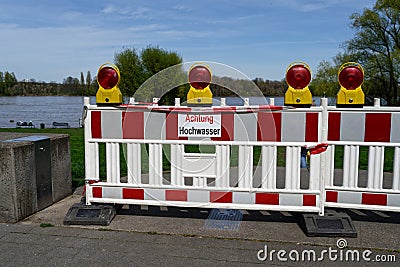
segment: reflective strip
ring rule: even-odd
[[[190,191],[192,190],[188,191],[188,202],[209,202],[209,192],[207,191]]]
[[[164,113],[144,112],[144,135],[145,139],[156,140],[165,140],[166,134],[166,114]]]
[[[387,196],[386,194],[368,193],[362,193],[362,203],[360,204],[369,205],[379,205],[386,206],[387,204]]]
[[[391,113],[357,112],[359,113],[351,112],[329,112],[328,117],[328,141],[348,141],[371,142],[383,142],[400,143],[400,135],[398,134],[400,131],[400,113]]]
[[[102,124],[101,122],[102,130],[102,138],[109,139],[122,139],[122,112],[120,111],[110,111],[106,112],[102,112]]]
[[[304,194],[303,197],[303,206],[316,206],[317,204],[317,196],[312,194]]]
[[[375,193],[363,192],[339,191],[326,191],[326,202],[338,203],[339,204],[368,205],[386,206],[395,207],[400,207],[400,194]]]
[[[400,113],[392,113],[391,124],[391,142],[394,143],[400,143]]]
[[[318,128],[319,122],[319,113],[313,112],[308,112],[310,113],[306,113],[306,122],[305,137],[305,141],[308,142],[317,142],[320,140],[319,135],[319,126]]]
[[[255,194],[250,194],[246,192],[234,192],[233,197],[233,203],[248,204],[255,204]]]
[[[123,188],[103,188],[102,198],[106,198],[121,199],[123,198],[122,189]]]
[[[256,193],[256,200],[255,204],[259,204],[274,205],[279,205],[279,194],[277,193]]]
[[[364,142],[390,142],[391,130],[391,113],[366,113],[365,129],[365,133]]]
[[[91,111],[91,132],[92,138],[102,138],[102,125],[101,127],[102,122],[101,117],[101,111]]]
[[[210,197],[209,201],[211,202],[220,203],[232,203],[232,192],[221,192],[211,191],[210,193]]]
[[[123,194],[123,199],[135,199],[144,200],[144,189],[128,188],[123,188],[122,192]]]
[[[303,195],[297,194],[287,194],[283,193],[279,195],[280,199],[279,204],[285,206],[297,206],[302,205],[303,201]]]
[[[326,191],[326,202],[335,202],[335,204],[338,200],[338,192],[336,191]]]
[[[170,113],[166,115],[166,139],[169,140],[179,140],[178,135],[178,114],[176,113]]]
[[[362,195],[361,193],[349,192],[339,192],[338,197],[338,203],[356,204],[361,204],[362,199]]]
[[[283,142],[304,142],[305,140],[306,115],[305,111],[300,113],[294,112],[285,112],[287,113],[282,113],[281,140]]]
[[[243,204],[279,205],[286,206],[316,206],[319,198],[316,194],[305,194],[297,193],[293,194],[285,193],[257,193],[243,192],[221,191],[192,190],[174,189],[133,188],[98,186],[92,186],[93,198],[100,198],[136,200],[167,201],[176,201],[198,203],[220,203]]]
[[[400,207],[400,194],[388,194],[387,197],[387,206],[398,207]]]
[[[126,139],[144,139],[144,113],[142,112],[122,112],[122,124],[123,138]]]
[[[341,125],[340,140],[343,141],[358,141],[363,142],[364,140],[365,124],[365,113],[345,112],[341,113]]]
[[[282,113],[281,113],[260,112],[258,115],[257,139],[259,141],[277,141],[277,142],[281,141],[281,121]]]
[[[329,112],[328,115],[328,140],[331,141],[338,141],[340,140],[340,136],[341,118],[341,113],[337,112]]]
[[[161,201],[165,201],[165,190],[153,189],[145,189],[145,200],[152,200]]]
[[[234,114],[234,137],[235,141],[257,141],[257,113],[250,113],[246,114]]]
[[[186,202],[188,198],[186,190],[166,190],[165,196],[165,200],[168,201],[184,201]]]

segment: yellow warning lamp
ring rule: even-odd
[[[353,62],[347,62],[342,65],[339,70],[338,75],[338,80],[341,87],[337,95],[337,100],[336,105],[339,107],[362,107],[364,104],[364,94],[362,90],[361,86],[364,80],[364,71],[362,67],[359,63]]]
[[[211,80],[212,75],[210,70],[207,66],[199,64],[193,64],[189,71],[188,76],[190,85],[190,89],[187,95],[187,106],[212,106],[212,93],[209,87]]]
[[[113,64],[109,63],[104,63],[106,64],[101,65],[98,71],[97,76],[97,81],[99,85],[99,88],[96,94],[96,105],[117,105],[122,104],[122,94],[118,87],[120,80],[120,73],[118,67]]]
[[[303,62],[297,61],[299,62],[294,62],[289,65],[286,71],[286,81],[289,87],[285,94],[284,102],[286,106],[287,105],[299,107],[310,107],[312,104],[312,96],[308,86],[311,80],[311,71],[309,65]]]

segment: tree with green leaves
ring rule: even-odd
[[[5,93],[8,94],[13,86],[17,83],[17,80],[15,75],[12,71],[11,73],[7,71],[4,74],[4,89]],[[7,92],[8,90],[8,93],[6,93]]]
[[[91,83],[92,85],[91,75],[90,71],[87,71],[86,80],[86,85],[85,83],[86,89],[86,94],[89,95],[92,93],[91,90]]]
[[[356,30],[355,37],[345,43],[344,46],[349,54],[357,55],[359,61],[365,69],[366,78],[369,82],[368,88],[371,95],[384,97],[389,105],[396,105],[400,104],[398,92],[400,84],[400,0],[377,0],[372,9],[364,9],[363,14],[355,13],[351,15],[351,27]]]
[[[115,54],[114,61],[120,72],[121,78],[119,87],[123,95],[127,95],[129,96],[133,95],[139,86],[145,81],[145,77],[142,64],[140,59],[135,49],[133,48],[127,48]]]
[[[309,89],[316,95],[335,96],[339,90],[340,87],[337,81],[338,70],[343,63],[352,61],[360,63],[363,67],[365,72],[364,84],[362,86],[364,93],[371,98],[376,97],[382,98],[386,100],[388,105],[395,105],[400,103],[398,94],[400,83],[400,1],[396,0],[378,0],[372,9],[364,9],[363,14],[355,13],[351,15],[351,27],[356,30],[355,36],[350,40],[344,43],[343,46],[345,53],[340,53],[333,58],[333,62],[326,61],[322,61],[319,65]]]
[[[4,78],[3,72],[0,71],[0,95],[3,95],[5,93],[4,90],[5,89]]]
[[[85,95],[85,81],[83,72],[81,72],[80,75],[80,86],[82,91],[82,95]]]
[[[132,96],[134,95],[136,91],[145,81],[161,71],[178,64],[182,64],[182,58],[175,52],[169,51],[162,49],[157,46],[155,47],[149,46],[142,50],[140,54],[133,48],[127,48],[115,54],[114,61],[120,71],[121,76],[120,89],[123,95]],[[160,75],[158,79],[155,79],[157,84],[151,84],[151,80],[146,86],[161,87],[159,88],[153,88],[154,92],[161,89],[159,97],[163,96],[163,100],[164,104],[172,104],[174,98],[180,96],[182,90],[178,87],[172,90],[164,95],[162,90],[174,79],[171,77],[167,80],[159,80],[164,76]],[[151,97],[155,97],[158,95],[154,95]]]
[[[346,62],[351,62],[358,61],[358,57],[356,55],[352,55],[340,53],[334,57],[332,62],[324,60],[321,62],[319,64],[310,85],[310,89],[313,95],[316,95],[328,97],[332,97],[336,96],[340,89],[340,86],[338,82],[338,72],[342,64]]]

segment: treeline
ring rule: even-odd
[[[228,77],[222,77],[214,76],[210,88],[212,90],[213,96],[219,97],[238,96],[242,97],[253,96],[283,96],[287,89],[287,85],[284,80],[280,81],[263,80],[262,78],[257,78],[253,80],[235,79]]]
[[[8,89],[15,85],[17,82],[17,80],[14,73],[12,71],[11,73],[7,71],[4,72],[0,71],[0,95],[6,95],[6,92],[8,92]]]
[[[83,72],[81,72],[81,80],[70,76],[64,79],[62,83],[50,82],[51,83],[41,82],[37,82],[33,79],[18,82],[14,73],[7,72],[0,72],[0,95],[7,96],[55,96],[60,95],[81,96],[79,95],[86,96],[95,95],[98,88],[96,78],[92,79],[91,76],[90,71],[87,72],[86,79],[83,78]]]

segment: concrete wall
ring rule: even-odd
[[[18,138],[30,135],[29,134],[13,133],[0,133],[0,222],[16,222],[38,211],[38,202],[36,172],[35,146],[35,142],[29,141],[18,141]],[[72,186],[69,135],[62,135],[44,134],[40,133],[39,136],[46,136],[50,138],[51,156],[49,160],[49,168],[51,168],[51,176],[52,196],[46,200],[45,206],[49,206],[67,196],[72,194]]]

